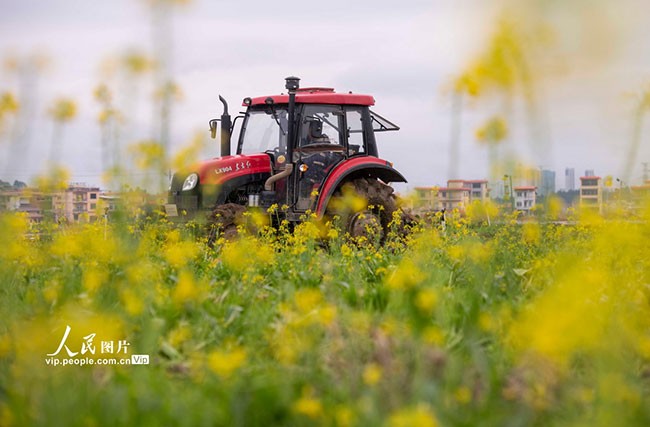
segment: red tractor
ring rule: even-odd
[[[379,132],[400,130],[397,126],[369,109],[375,102],[373,96],[348,93],[340,94],[329,88],[299,88],[299,77],[287,77],[286,85],[287,94],[243,99],[246,113],[231,120],[226,101],[220,96],[224,109],[221,119],[210,120],[211,137],[216,137],[217,123],[221,121],[221,157],[200,162],[191,169],[177,172],[173,175],[166,211],[171,217],[179,211],[194,217],[200,211],[210,212],[209,222],[226,235],[236,233],[236,223],[246,207],[268,208],[274,204],[285,207],[278,211],[280,220],[285,219],[292,223],[299,222],[309,210],[319,217],[340,215],[342,227],[353,236],[363,235],[372,226],[383,235],[398,207],[392,189],[387,182],[407,182],[401,173],[395,170],[390,162],[379,158],[375,136]],[[353,212],[344,212],[335,201],[349,191],[354,191],[364,203],[355,207]],[[231,137],[234,126],[239,118],[243,119],[235,154],[231,155]]]

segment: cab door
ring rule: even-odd
[[[296,211],[303,212],[314,207],[322,184],[331,169],[347,157],[347,140],[345,136],[345,119],[342,107],[334,105],[308,105],[304,106],[299,125],[297,145],[295,151],[298,155],[295,191],[294,198]]]

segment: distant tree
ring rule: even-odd
[[[569,206],[574,205],[579,197],[579,190],[560,190],[555,194],[559,197],[564,201],[567,206]]]
[[[27,188],[27,184],[21,181],[15,180],[14,179],[13,188],[18,190],[22,189]]]

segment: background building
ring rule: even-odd
[[[7,190],[5,191],[0,191],[0,211],[10,211],[26,213],[30,222],[40,222],[44,217],[44,212],[51,207],[51,198],[40,192],[29,190]]]
[[[489,199],[488,180],[468,180],[456,179],[447,181],[447,187],[439,188],[439,197],[440,209],[452,210],[457,209],[463,213],[465,208],[474,201],[485,202]]]
[[[541,170],[541,181],[539,191],[540,196],[547,196],[554,193],[556,188],[555,183],[556,176],[555,171],[547,170]]]
[[[439,210],[439,187],[415,187],[415,198],[413,208],[420,211],[428,211]]]
[[[470,202],[471,187],[466,187],[463,180],[448,180],[448,187],[440,187],[439,192],[440,201],[439,205],[441,211],[443,209],[449,211],[456,209],[463,213]]]
[[[590,175],[588,176],[580,177],[581,184],[580,187],[580,206],[583,208],[592,208],[597,210],[602,213],[602,194],[601,177]]]
[[[467,206],[474,201],[485,202],[489,199],[488,180],[471,180],[453,179],[447,181],[447,187],[415,187],[415,199],[413,203],[413,207],[420,210],[446,210],[450,211],[456,209],[463,213]]]
[[[566,168],[565,171],[565,190],[570,191],[571,191],[575,190],[575,169],[573,168]]]
[[[64,219],[70,222],[76,222],[81,220],[88,221],[93,221],[97,219],[97,203],[99,199],[100,189],[97,187],[88,187],[84,184],[76,183],[72,183],[66,190],[54,194],[52,200],[52,206],[56,219],[60,220]]]
[[[535,207],[536,203],[536,193],[537,187],[533,186],[514,186],[514,206],[515,210],[523,212],[527,214]]]

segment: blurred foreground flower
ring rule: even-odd
[[[226,379],[231,377],[233,373],[243,366],[246,362],[247,356],[246,350],[240,347],[235,347],[228,350],[217,350],[210,353],[207,360],[209,368],[215,373],[221,377]]]

